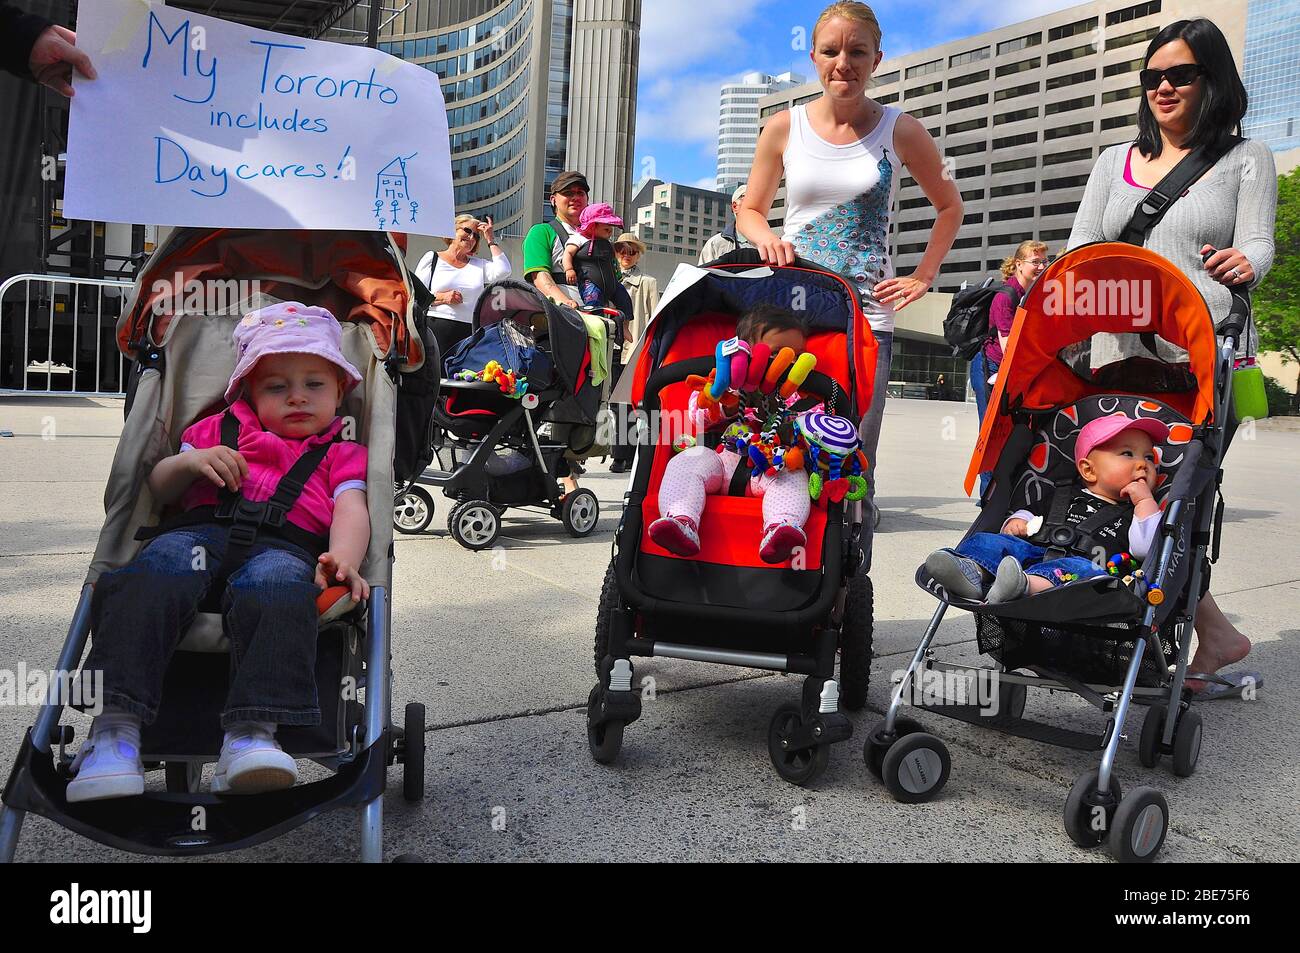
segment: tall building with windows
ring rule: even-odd
[[[492,217],[503,235],[521,236],[530,225],[551,214],[548,184],[565,168],[580,168],[589,175],[594,199],[626,207],[631,193],[631,143],[634,131],[641,0],[405,0],[381,10],[380,49],[439,74],[446,103],[456,212]],[[328,38],[362,42],[370,5],[362,2],[340,20]]]
[[[1300,3],[1295,0],[1249,0],[1246,24],[1245,58],[1243,76],[1249,98],[1249,108],[1244,125],[1244,135],[1267,142],[1276,153],[1300,148],[1300,38]]]
[[[649,179],[642,184],[633,199],[634,218],[624,217],[628,226],[647,246],[649,251],[666,253],[695,260],[705,242],[725,228],[730,204],[730,194]]]
[[[881,104],[897,106],[923,122],[935,139],[960,190],[964,207],[963,225],[936,281],[936,290],[953,291],[994,271],[1020,241],[1033,238],[1047,243],[1053,255],[1063,250],[1090,171],[1102,149],[1134,139],[1141,89],[1137,79],[1148,44],[1164,25],[1179,19],[1207,16],[1223,29],[1239,66],[1244,61],[1246,0],[1097,0],[985,33],[883,61],[874,78],[870,95]],[[934,218],[932,207],[913,177],[903,174],[891,242],[895,271],[905,275],[920,263]],[[760,120],[820,94],[820,87],[812,83],[763,97]],[[784,187],[778,191],[770,217],[776,228],[784,221]]]
[[[716,186],[718,191],[731,192],[739,185],[747,181],[755,150],[759,129],[759,102],[765,95],[805,83],[805,77],[788,72],[775,76],[757,72],[744,74],[739,82],[722,85],[720,93]]]

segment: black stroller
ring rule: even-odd
[[[395,494],[394,526],[400,533],[422,533],[433,519],[434,499],[425,487],[438,487],[455,502],[446,521],[453,539],[469,550],[482,550],[496,543],[502,528],[501,518],[508,507],[545,507],[573,537],[586,537],[598,526],[599,500],[589,488],[563,494],[558,480],[572,471],[569,456],[596,452],[601,435],[613,426],[608,417],[609,378],[592,379],[592,349],[601,346],[589,339],[587,317],[605,325],[605,368],[611,368],[616,311],[584,312],[555,305],[529,285],[506,279],[487,286],[475,309],[472,334],[444,357],[444,377],[434,415],[434,450],[437,463]],[[495,380],[479,380],[492,364],[498,375]]]
[[[714,366],[716,344],[734,335],[738,316],[760,301],[804,310],[812,330],[806,349],[817,357],[816,369],[798,390],[822,398],[828,412],[856,423],[871,399],[877,348],[855,290],[841,278],[806,264],[770,269],[740,257],[701,270],[682,265],[672,282],[679,290],[660,307],[638,345],[630,397],[650,422],[640,446],[599,602],[594,653],[599,682],[590,693],[587,712],[589,749],[597,762],[611,763],[620,752],[625,726],[640,717],[640,689],[633,684],[632,657],[669,657],[806,675],[801,700],[780,706],[768,726],[769,755],[780,777],[797,785],[810,784],[827,766],[831,744],[851,737],[852,726],[840,707],[855,711],[865,704],[871,657],[873,589],[864,567],[862,500],[814,505],[805,529],[808,537],[803,564],[768,565],[757,558],[763,530],[760,499],[731,495],[708,496],[700,525],[701,551],[691,558],[674,555],[651,540],[646,529],[659,515],[658,490],[676,438],[682,431],[691,375],[706,375]]]
[[[979,517],[967,533],[998,532],[1007,513],[1073,492],[1075,439],[1084,425],[1101,416],[1154,417],[1168,425],[1171,436],[1159,449],[1155,496],[1164,512],[1159,536],[1142,564],[999,604],[963,600],[945,592],[922,565],[915,580],[940,602],[881,723],[868,735],[863,757],[897,800],[911,803],[933,799],[946,783],[951,762],[943,742],[900,713],[905,702],[957,720],[1038,741],[1100,754],[1100,766],[1079,776],[1066,801],[1063,820],[1069,837],[1081,848],[1105,844],[1119,861],[1151,861],[1162,846],[1169,824],[1168,803],[1157,789],[1143,786],[1123,794],[1113,766],[1132,703],[1149,705],[1138,743],[1140,762],[1151,768],[1167,755],[1177,776],[1191,775],[1201,750],[1202,720],[1184,683],[1197,604],[1209,585],[1211,563],[1217,559],[1223,509],[1220,491],[1223,453],[1235,425],[1232,410],[1232,356],[1249,318],[1249,300],[1238,294],[1216,345],[1215,329],[1200,293],[1176,267],[1152,252],[1129,244],[1097,243],[1069,252],[1050,266],[1024,296],[965,482],[968,493],[980,472],[993,471]],[[1025,719],[1027,688],[1072,691],[1107,715],[1098,734]],[[945,663],[930,648],[950,604],[975,614],[978,649],[999,663],[997,670]],[[1029,542],[1094,559],[1084,522],[1076,528],[1051,519]],[[1086,287],[1093,304],[1081,308]]]
[[[75,674],[90,636],[92,592],[101,573],[124,565],[140,549],[135,530],[158,522],[162,509],[147,490],[146,477],[158,459],[173,452],[185,426],[219,407],[226,382],[236,362],[230,332],[246,311],[288,299],[326,306],[343,324],[343,351],[365,380],[347,396],[342,412],[360,422],[359,440],[368,446],[367,494],[372,539],[361,572],[371,584],[370,602],[320,626],[316,674],[322,721],[314,728],[282,728],[277,737],[294,758],[312,760],[333,772],[326,778],[255,796],[229,797],[199,792],[203,764],[216,761],[222,737],[218,716],[228,689],[229,649],[220,614],[200,610],[169,665],[159,717],[141,733],[145,769],[164,770],[166,790],[109,801],[66,801],[74,726],[62,722],[67,696],[45,705],[27,733],[4,791],[0,830],[0,861],[12,861],[25,813],[39,814],[74,832],[121,850],[164,856],[193,856],[243,848],[269,840],[327,811],[349,806],[359,811],[362,861],[382,859],[383,796],[388,764],[403,763],[403,793],[409,801],[424,797],[424,707],[407,704],[404,729],[390,721],[390,595],[392,572],[391,492],[399,373],[416,369],[425,357],[412,316],[410,281],[399,249],[385,233],[177,229],[144,266],[118,325],[118,344],[134,360],[124,425],[105,494],[106,518],[56,670]],[[154,314],[155,282],[167,287],[175,274],[214,283],[248,281],[257,289],[248,301],[235,296],[217,311]]]

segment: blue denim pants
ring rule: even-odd
[[[1054,586],[1061,586],[1074,581],[1108,575],[1090,560],[1080,556],[1070,556],[1044,561],[1046,550],[1020,537],[1008,534],[976,533],[958,545],[954,551],[959,555],[970,558],[991,574],[995,574],[1002,559],[1008,555],[1015,557],[1027,574],[1045,578]]]
[[[981,427],[993,386],[988,383],[988,378],[998,371],[999,366],[989,361],[982,348],[971,361],[969,367],[971,387],[974,393],[977,410],[977,427]],[[981,499],[991,478],[989,473],[981,473],[979,477]]]
[[[220,571],[227,544],[228,527],[213,523],[177,529],[154,538],[129,564],[99,577],[92,602],[93,644],[83,669],[103,671],[104,706],[136,714],[146,725],[156,718],[167,666],[180,639]],[[315,673],[317,622],[314,560],[303,548],[278,540],[272,545],[256,543],[243,565],[230,574],[220,601],[224,630],[231,643],[229,692],[220,720],[224,729],[237,722],[259,721],[285,725],[317,725],[320,719]]]

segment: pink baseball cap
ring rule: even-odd
[[[341,350],[341,326],[329,310],[294,302],[285,302],[250,312],[236,326],[233,336],[238,352],[238,361],[225,393],[226,402],[233,402],[239,394],[241,384],[261,358],[271,354],[296,353],[316,355],[336,365],[346,376],[344,393],[348,392],[363,379],[361,374],[344,356]]]
[[[1155,418],[1130,418],[1121,413],[1095,419],[1083,427],[1076,440],[1074,457],[1077,462],[1083,460],[1091,451],[1108,442],[1126,430],[1133,429],[1140,430],[1148,435],[1156,446],[1168,440],[1169,430],[1167,425]]]
[[[623,228],[623,220],[614,211],[611,205],[607,203],[595,203],[585,207],[580,215],[580,232],[585,236],[590,237],[589,233],[591,226],[598,224],[608,224],[618,228]]]

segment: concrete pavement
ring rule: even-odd
[[[656,679],[656,697],[627,731],[621,760],[611,768],[592,764],[585,744],[585,699],[593,682],[591,641],[596,605],[624,483],[597,463],[585,481],[603,502],[600,527],[588,540],[572,540],[547,515],[510,512],[499,550],[473,554],[458,547],[446,532],[444,499],[429,536],[397,538],[393,600],[395,712],[409,699],[428,705],[427,799],[415,807],[401,801],[399,772],[392,772],[386,808],[386,854],[416,851],[429,860],[587,859],[1095,860],[1068,842],[1059,819],[1069,784],[1096,759],[972,728],[931,715],[924,720],[950,747],[954,764],[946,792],[931,805],[899,806],[861,763],[861,741],[888,701],[889,673],[905,665],[935,605],[911,580],[928,551],[955,540],[968,526],[974,510],[959,488],[975,432],[973,405],[890,399],[886,409],[878,475],[883,516],[875,555],[876,635],[869,710],[855,717],[855,738],[833,749],[829,770],[811,790],[794,788],[777,778],[766,755],[766,725],[777,704],[797,698],[798,679],[667,659],[641,663],[636,673]],[[1258,701],[1205,705],[1206,741],[1197,774],[1184,780],[1137,763],[1135,719],[1116,768],[1125,788],[1152,783],[1169,798],[1173,826],[1163,860],[1295,860],[1300,854],[1293,804],[1300,764],[1295,690],[1300,672],[1300,545],[1293,527],[1300,491],[1295,478],[1300,436],[1265,423],[1236,439],[1227,469],[1224,559],[1215,567],[1213,588],[1225,612],[1257,643],[1249,665],[1267,675]],[[0,668],[51,666],[61,644],[102,516],[102,489],[122,416],[117,400],[0,400],[0,427],[17,435],[0,439]],[[356,818],[337,812],[264,846],[225,859],[351,859],[356,856]],[[18,854],[24,860],[130,860],[33,817],[28,819]],[[1097,712],[1071,696],[1035,694],[1027,710],[1035,717],[1077,728],[1101,724]],[[939,634],[945,657],[975,658],[971,619],[953,612]],[[6,774],[32,710],[0,706],[0,759]]]

